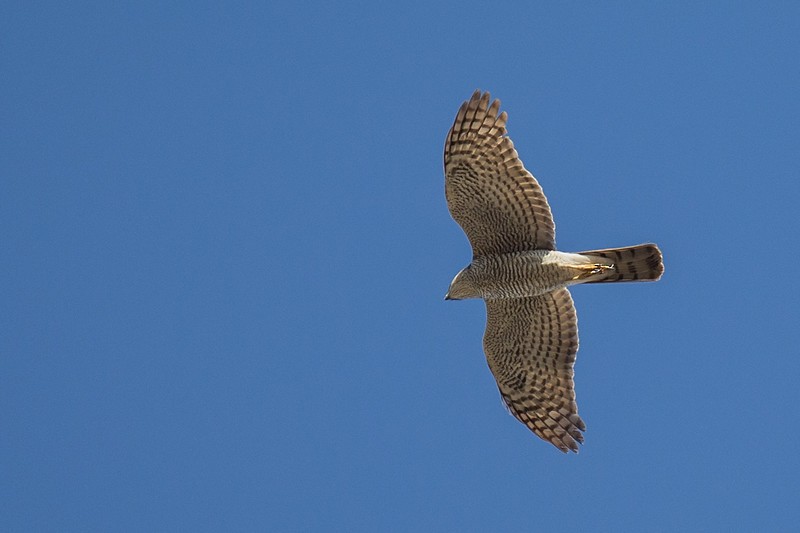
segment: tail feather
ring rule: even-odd
[[[640,281],[654,281],[660,279],[664,269],[661,251],[655,244],[642,244],[637,246],[580,252],[580,255],[586,256],[602,264],[613,263],[614,268],[607,270],[604,277],[587,282],[590,283]]]

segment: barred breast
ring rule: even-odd
[[[555,251],[541,250],[534,250],[474,258],[471,268],[475,283],[484,299],[515,298],[537,296],[571,284],[576,276],[576,266],[588,263],[588,259],[580,255]]]

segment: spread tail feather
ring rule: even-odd
[[[656,244],[642,244],[636,246],[580,252],[580,255],[588,257],[599,264],[613,263],[613,268],[604,271],[605,276],[586,282],[589,283],[640,281],[654,281],[660,279],[664,269],[661,251]]]

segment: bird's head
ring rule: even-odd
[[[477,298],[481,297],[479,292],[476,287],[474,281],[474,277],[470,266],[467,266],[458,273],[453,279],[445,296],[445,300],[458,300],[472,298]]]

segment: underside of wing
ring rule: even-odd
[[[474,256],[487,255],[537,249],[555,250],[555,229],[550,208],[540,186],[531,173],[526,170],[506,132],[506,112],[498,114],[500,103],[497,99],[490,104],[490,94],[476,91],[471,98],[461,106],[446,140],[444,155],[446,197],[451,214],[465,232],[472,246]]]
[[[587,428],[578,414],[573,381],[573,368],[578,348],[577,318],[571,297],[567,289],[560,289],[540,296],[505,300],[486,300],[487,324],[484,340],[484,348],[490,368],[496,379],[502,397],[512,414],[538,436],[565,452],[578,452],[578,444],[583,442],[582,432]]]

